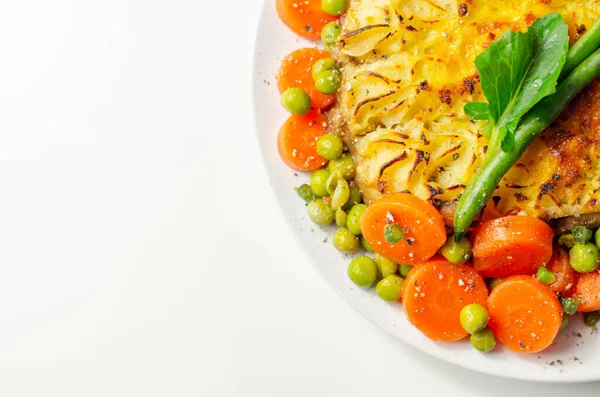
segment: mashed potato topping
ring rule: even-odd
[[[331,113],[332,129],[343,137],[359,164],[356,180],[367,202],[388,193],[408,191],[435,204],[456,200],[467,183],[481,165],[487,148],[487,140],[480,133],[481,123],[473,123],[464,115],[463,107],[469,101],[484,101],[474,63],[475,57],[508,29],[523,30],[537,18],[552,12],[562,13],[568,25],[571,42],[575,42],[600,15],[600,1],[533,0],[353,0],[345,18],[335,53],[342,66],[343,82],[336,106]],[[485,209],[488,216],[505,215],[523,212],[546,219],[600,211],[600,83],[596,82],[588,87],[548,130],[530,147],[522,158],[502,180]]]

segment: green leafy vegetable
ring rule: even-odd
[[[489,120],[489,107],[488,103],[484,102],[470,102],[465,105],[464,110],[466,115],[472,120]]]
[[[568,28],[560,14],[554,13],[536,20],[526,32],[507,31],[502,38],[492,43],[488,49],[476,58],[475,64],[480,74],[481,86],[488,102],[486,107],[483,103],[471,103],[464,106],[467,116],[475,120],[488,120],[487,130],[490,136],[490,152],[494,153],[500,146],[504,152],[514,148],[514,134],[521,119],[540,100],[556,91],[556,85],[567,56],[568,48]]]
[[[458,203],[454,220],[455,238],[458,242],[464,235],[477,215],[489,200],[501,179],[517,161],[531,143],[557,118],[560,113],[587,85],[600,76],[600,19],[591,28],[566,55],[566,48],[568,44],[567,29],[561,15],[551,14],[535,21],[526,33],[508,32],[477,58],[476,64],[481,76],[481,83],[488,103],[470,103],[465,106],[465,113],[473,120],[488,119],[480,131],[490,142],[484,163],[475,176],[468,184]]]

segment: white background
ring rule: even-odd
[[[367,396],[392,395],[529,396],[596,395],[600,384],[554,386],[508,381],[469,372],[431,359],[392,339],[365,320],[332,291],[310,265],[283,222],[263,170],[256,143],[251,104],[252,51],[261,0],[219,2],[176,0],[5,0],[0,3],[0,347],[0,396]]]

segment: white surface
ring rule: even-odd
[[[408,321],[400,304],[386,304],[376,295],[375,291],[358,288],[348,279],[346,269],[351,258],[338,252],[330,242],[335,226],[323,230],[308,220],[305,203],[298,198],[292,187],[308,182],[308,175],[304,173],[294,173],[280,159],[276,143],[277,132],[289,114],[281,106],[274,76],[279,68],[283,56],[301,47],[314,46],[313,42],[301,40],[281,23],[277,15],[273,0],[267,0],[261,16],[255,54],[255,97],[258,140],[271,184],[290,226],[295,234],[294,239],[301,243],[320,275],[350,304],[372,322],[405,343],[439,359],[479,372],[515,379],[565,383],[570,382],[593,381],[600,379],[600,340],[597,336],[597,332],[583,325],[580,317],[572,318],[566,331],[560,333],[553,345],[539,354],[526,355],[514,353],[500,345],[490,354],[482,354],[474,349],[467,339],[456,343],[437,343],[427,338]],[[356,255],[365,255],[364,251]]]
[[[480,375],[437,362],[399,343],[369,323],[339,298],[311,267],[279,214],[257,153],[252,120],[250,87],[252,44],[260,5],[257,0],[210,3],[204,0],[54,0],[26,0],[14,2],[3,1],[0,16],[0,132],[0,264],[0,396],[357,396],[398,394],[479,396],[524,395],[533,396],[592,395],[599,385],[549,386],[507,381]]]

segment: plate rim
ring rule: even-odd
[[[445,363],[475,372],[505,379],[550,384],[579,384],[595,382],[600,380],[600,368],[596,374],[573,375],[573,372],[563,373],[559,376],[552,372],[547,372],[542,376],[527,376],[528,371],[514,372],[509,373],[496,370],[494,367],[483,367],[476,362],[472,363],[468,360],[455,358],[460,356],[460,352],[453,355],[442,354],[441,350],[445,349],[440,342],[436,342],[439,348],[432,348],[423,343],[412,344],[408,339],[402,338],[392,332],[392,330],[377,321],[372,314],[357,304],[354,300],[346,299],[341,287],[332,282],[325,274],[308,248],[301,241],[292,215],[286,212],[282,203],[282,198],[278,194],[272,182],[276,177],[270,168],[267,160],[269,153],[269,148],[261,143],[261,126],[259,122],[260,111],[259,106],[260,100],[259,96],[260,70],[258,61],[261,56],[259,39],[261,35],[262,23],[275,9],[269,5],[273,0],[262,0],[261,9],[257,29],[254,33],[254,43],[252,61],[252,80],[251,85],[252,111],[254,131],[254,137],[260,156],[262,166],[269,182],[269,192],[277,203],[277,210],[284,220],[286,225],[294,236],[294,243],[301,249],[313,268],[317,273],[336,293],[345,303],[349,305],[364,318],[397,341],[422,354],[432,357]],[[520,356],[511,352],[516,358]]]

